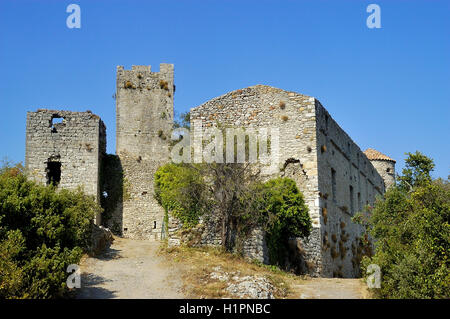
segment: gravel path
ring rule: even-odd
[[[159,243],[155,242],[134,240],[119,238],[115,238],[113,244],[102,254],[96,257],[87,258],[83,260],[80,266],[82,272],[81,281],[81,288],[77,293],[77,298],[82,299],[136,298],[158,298],[162,299],[171,298],[182,298],[184,297],[181,291],[182,283],[177,273],[177,269],[175,265],[170,265],[156,254]]]

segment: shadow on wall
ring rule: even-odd
[[[114,235],[122,236],[123,224],[123,203],[126,191],[124,188],[123,168],[119,157],[113,154],[105,154],[102,159],[100,184],[101,186],[101,205],[104,210],[102,217],[102,225],[110,229]]]

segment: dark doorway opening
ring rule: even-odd
[[[52,185],[56,186],[60,183],[61,177],[61,163],[59,162],[48,162],[47,165],[47,185]]]

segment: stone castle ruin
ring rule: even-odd
[[[132,70],[126,70],[121,66],[117,67],[116,114],[116,155],[106,154],[106,128],[100,118],[89,111],[76,112],[41,109],[27,114],[26,149],[25,168],[30,177],[39,182],[71,189],[82,186],[87,193],[96,197],[105,209],[103,222],[101,216],[96,216],[96,223],[105,225],[121,236],[138,239],[159,240],[164,236],[164,211],[154,199],[153,176],[158,167],[170,161],[169,143],[174,121],[173,101],[175,90],[173,64],[160,64],[160,72],[152,72],[150,66],[132,66]],[[351,218],[395,182],[395,160],[371,148],[363,152],[339,126],[316,98],[263,85],[258,85],[227,93],[191,109],[191,121],[200,121],[205,128],[221,124],[236,127],[251,128],[278,127],[280,132],[278,169],[270,177],[283,176],[293,179],[304,196],[313,224],[313,231],[308,239],[295,241],[294,247],[301,256],[300,262],[304,270],[314,275],[328,277],[354,277],[358,275],[357,262],[361,255],[360,226],[352,222]],[[267,259],[264,238],[261,233],[255,233],[244,248],[246,255],[263,261]],[[204,234],[205,243],[218,243],[211,234]]]

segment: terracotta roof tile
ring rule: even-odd
[[[371,160],[380,160],[391,161],[395,163],[396,161],[384,154],[374,149],[370,148],[365,151],[364,152],[364,153],[370,161]]]

